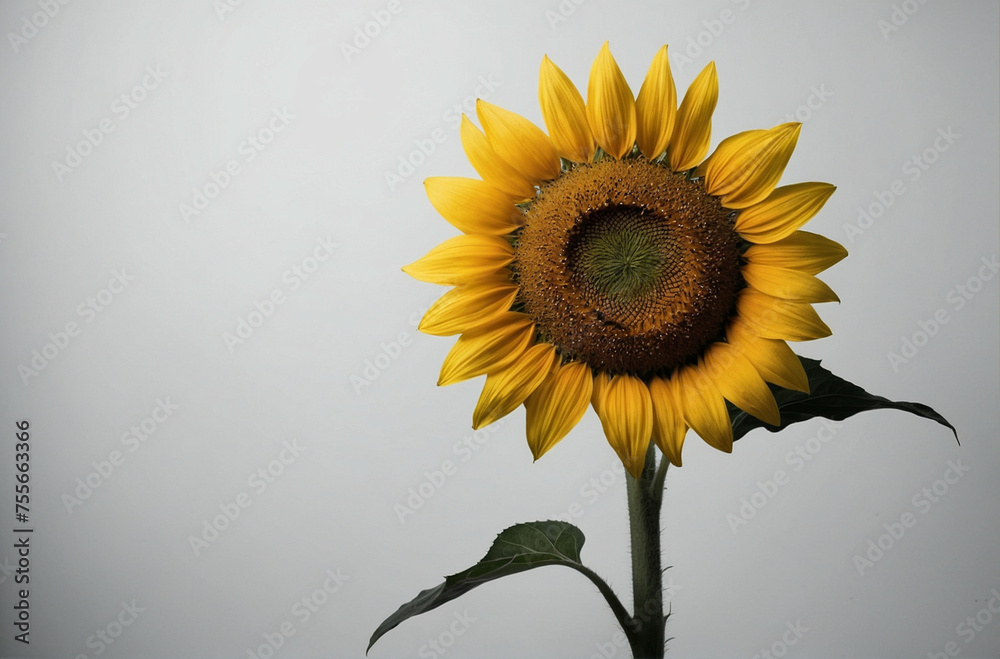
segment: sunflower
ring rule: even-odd
[[[733,434],[726,401],[769,424],[780,425],[780,413],[768,383],[808,393],[808,380],[801,363],[786,342],[818,339],[832,333],[811,305],[839,299],[816,275],[847,255],[841,244],[799,229],[821,209],[835,188],[828,183],[810,182],[776,187],[801,131],[798,122],[728,136],[707,159],[718,88],[714,63],[710,63],[691,84],[679,105],[665,45],[657,53],[635,97],[605,42],[591,69],[586,102],[571,80],[546,56],[541,63],[538,100],[549,135],[521,116],[480,100],[475,108],[482,130],[463,115],[460,131],[463,148],[481,179],[436,176],[424,182],[431,205],[463,234],[447,240],[403,270],[420,281],[452,286],[426,313],[418,329],[432,335],[461,335],[442,364],[439,386],[487,375],[473,418],[478,429],[525,405],[527,442],[536,460],[569,433],[591,405],[598,415],[608,441],[632,476],[639,477],[651,440],[671,463],[680,467],[682,447],[689,427],[719,451],[732,452]]]

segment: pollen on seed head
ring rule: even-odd
[[[666,371],[698,357],[708,344],[721,338],[738,290],[743,286],[739,264],[739,241],[728,212],[701,184],[641,158],[604,161],[577,167],[544,187],[526,211],[525,224],[515,247],[514,274],[521,288],[519,301],[536,322],[539,332],[569,357],[578,358],[608,372],[644,375]]]

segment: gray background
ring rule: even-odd
[[[670,472],[663,524],[674,657],[751,657],[764,650],[811,657],[926,657],[954,643],[963,658],[1000,654],[1000,621],[987,608],[999,604],[998,277],[982,265],[998,255],[998,4],[992,1],[704,2],[406,2],[330,2],[245,0],[228,13],[211,1],[51,3],[7,0],[0,7],[0,159],[0,338],[2,562],[16,563],[13,529],[14,421],[31,422],[31,646],[13,643],[13,576],[3,570],[0,655],[99,657],[96,639],[133,600],[142,610],[101,657],[248,657],[289,621],[278,657],[360,657],[375,626],[403,602],[481,557],[498,531],[516,522],[570,515],[588,537],[583,559],[630,600],[624,478],[592,412],[569,437],[534,465],[523,436],[523,410],[475,437],[469,425],[482,380],[437,389],[434,381],[452,340],[417,334],[415,321],[443,289],[411,280],[398,269],[455,232],[427,203],[420,180],[433,175],[474,175],[461,150],[453,106],[479,93],[540,123],[536,74],[546,53],[584,90],[590,64],[606,39],[635,92],[657,48],[668,42],[679,95],[710,59],[717,63],[720,86],[712,143],[738,131],[775,125],[798,111],[804,130],[782,181],[829,180],[839,189],[809,228],[845,243],[851,256],[823,275],[843,301],[819,307],[834,336],[794,347],[877,394],[930,404],[958,426],[962,447],[939,425],[898,412],[867,413],[838,426],[830,441],[817,420],[775,435],[755,430],[725,456],[689,435],[683,469]],[[628,656],[614,641],[617,626],[593,587],[573,572],[552,567],[491,584],[396,629],[375,645],[370,657],[551,657]],[[188,223],[180,210],[232,159],[241,171]],[[225,337],[276,289],[283,299],[243,343],[227,347]],[[190,540],[240,496],[249,506],[197,555]],[[733,526],[734,516],[778,470],[789,478],[745,525]],[[52,167],[102,122],[113,127],[69,174]],[[907,512],[917,521],[869,567],[856,563]],[[392,190],[384,177],[435,133],[441,142]],[[397,508],[450,461],[453,468],[418,510],[400,520]],[[71,321],[80,329],[35,376],[22,371]],[[889,361],[941,309],[947,318],[904,364]],[[276,110],[293,115],[251,161],[245,140],[265,128]],[[392,20],[350,58],[343,50],[378,15]],[[881,202],[893,202],[857,234],[859,210]],[[305,620],[293,612],[304,597],[324,602]],[[337,244],[325,262],[308,260],[322,240]],[[122,270],[131,280],[113,296],[103,289]],[[343,582],[332,595],[322,592],[328,569]],[[106,478],[96,473],[116,450],[119,464]],[[270,483],[249,479],[268,464],[277,475]],[[917,170],[911,159],[929,149],[933,165]],[[969,638],[968,616],[991,620]],[[142,442],[128,436],[144,422],[153,432]],[[97,487],[72,504],[88,474]],[[177,408],[153,421],[158,399]],[[302,449],[280,464],[284,441]],[[306,280],[284,273],[317,265]],[[957,286],[975,288],[959,308]],[[122,94],[137,100],[124,117]],[[451,643],[442,655],[427,644]]]

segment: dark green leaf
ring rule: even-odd
[[[835,375],[821,366],[819,360],[799,357],[808,376],[811,392],[807,394],[770,385],[781,414],[781,424],[777,426],[767,424],[727,402],[734,433],[734,440],[738,439],[751,430],[762,427],[772,432],[776,432],[792,424],[816,417],[822,417],[839,421],[863,411],[879,409],[895,409],[911,413],[937,422],[951,429],[957,438],[957,431],[945,418],[928,406],[918,403],[894,401],[868,393],[862,388]]]
[[[382,636],[408,618],[434,609],[489,581],[547,565],[561,565],[573,568],[591,579],[608,601],[620,621],[627,619],[628,614],[606,583],[580,562],[580,550],[585,540],[582,531],[570,524],[558,521],[547,521],[517,524],[500,533],[484,558],[471,568],[447,577],[443,583],[434,588],[422,591],[413,600],[402,606],[379,626],[371,637],[368,649]]]

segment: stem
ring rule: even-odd
[[[627,610],[607,583],[591,570],[581,565],[569,565],[592,581],[605,598],[618,622],[624,629],[628,629],[632,624],[632,620]]]
[[[660,532],[660,514],[663,486],[667,465],[666,459],[662,458],[658,469],[655,460],[655,448],[650,444],[643,470],[638,481],[628,474],[627,486],[631,541],[634,614],[626,633],[635,659],[663,659],[665,651],[665,621],[663,606]]]

